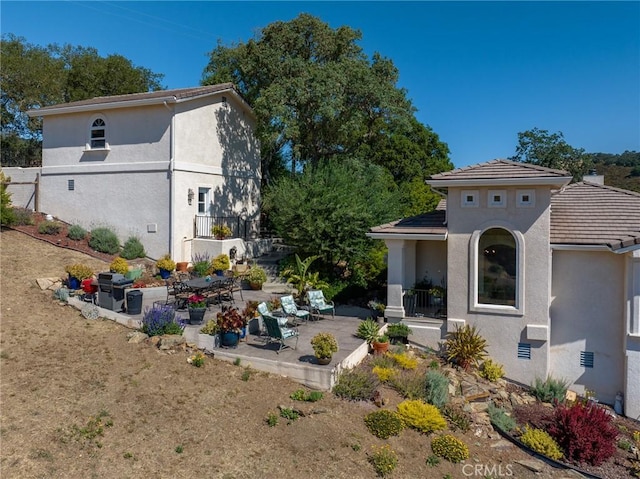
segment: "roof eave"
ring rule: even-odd
[[[31,117],[41,117],[62,114],[77,113],[100,110],[106,110],[144,106],[155,105],[160,105],[166,103],[177,103],[176,96],[171,95],[164,97],[125,101],[119,101],[70,106],[62,106],[43,109],[28,110],[27,115]]]
[[[415,240],[422,240],[443,241],[447,240],[448,233],[439,234],[425,233],[401,233],[379,232],[369,232],[365,235],[373,239],[379,239],[383,240],[390,239]]]
[[[567,185],[571,181],[572,177],[525,177],[521,178],[486,178],[464,179],[436,179],[426,180],[427,184],[433,187],[442,188],[453,187],[476,186],[474,187],[485,186],[533,186],[533,185],[562,187]]]

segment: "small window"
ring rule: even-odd
[[[462,207],[477,207],[478,205],[478,191],[462,191]]]
[[[518,343],[518,347],[517,354],[518,359],[522,359],[529,360],[531,359],[531,344],[527,343]]]
[[[68,191],[74,191],[75,189],[75,181],[73,179],[69,179],[68,182]]]
[[[107,144],[107,137],[105,131],[106,131],[107,125],[102,118],[97,118],[91,125],[91,149],[100,148],[106,148]]]
[[[593,352],[581,351],[580,356],[580,366],[586,368],[593,368],[594,366],[594,354]]]
[[[506,191],[502,190],[490,190],[488,193],[488,207],[498,208],[496,207],[502,208],[506,207]]]
[[[517,207],[533,207],[535,204],[535,194],[534,190],[517,190]]]

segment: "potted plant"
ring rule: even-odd
[[[338,345],[335,336],[330,333],[317,333],[311,340],[311,344],[318,362],[318,364],[325,365],[330,363],[332,358],[333,353],[338,352]]]
[[[208,335],[213,336],[213,347],[220,347],[220,334],[219,336],[220,330],[216,319],[209,319],[206,323],[200,330],[200,334],[204,334]]]
[[[239,341],[241,332],[246,325],[246,320],[240,313],[237,308],[231,308],[217,314],[217,323],[221,333],[221,344],[225,346],[236,347]]]
[[[123,275],[125,275],[129,269],[129,264],[126,259],[121,256],[116,256],[113,260],[109,266],[109,271]]]
[[[265,270],[261,267],[256,265],[250,268],[247,274],[246,278],[250,285],[252,289],[256,290],[260,290],[267,278]]]
[[[387,331],[391,344],[408,344],[408,335],[412,333],[412,330],[406,324],[402,323],[393,323],[388,326]]]
[[[189,324],[201,324],[204,318],[206,310],[206,297],[196,294],[190,295],[187,300],[188,306],[189,320]]]
[[[192,258],[192,271],[195,276],[200,277],[205,277],[211,272],[212,266],[210,258],[209,253],[205,252],[203,253],[196,253]]]
[[[212,261],[212,266],[218,276],[223,276],[224,272],[230,268],[230,260],[228,255],[223,253],[215,257]]]
[[[368,302],[368,306],[371,310],[374,318],[384,317],[384,312],[386,308],[385,304],[374,299]]]
[[[70,290],[76,290],[80,289],[81,285],[80,284],[82,280],[89,278],[93,276],[93,270],[89,267],[80,263],[65,266],[65,270],[69,277],[68,282]]]
[[[359,324],[357,329],[356,336],[366,341],[370,346],[373,342],[379,336],[379,332],[380,326],[377,322],[370,318],[368,318]]]
[[[166,280],[170,275],[176,268],[176,264],[171,258],[169,254],[166,254],[160,258],[156,263],[157,268],[159,269],[161,278]]]
[[[385,334],[377,337],[371,344],[375,354],[383,354],[387,352],[389,348],[389,337]]]
[[[248,327],[248,332],[252,332],[252,329],[258,331],[259,327],[257,319],[259,315],[257,308],[259,302],[257,301],[248,300],[246,303],[245,308],[241,313],[245,320],[247,327],[244,327],[245,335]]]
[[[212,233],[215,238],[219,240],[222,240],[232,235],[232,232],[230,228],[225,224],[220,224],[218,225],[214,225],[212,228]]]
[[[435,285],[437,286],[435,286],[431,287],[427,292],[431,299],[434,305],[438,305],[442,304],[443,297],[445,292],[444,287]]]

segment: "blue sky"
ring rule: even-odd
[[[3,0],[0,4],[2,34],[13,33],[34,44],[65,43],[97,48],[101,55],[116,53],[131,59],[134,64],[165,75],[163,83],[168,89],[198,85],[210,52],[219,40],[225,45],[249,40],[258,29],[276,21],[289,21],[303,11],[317,16],[334,28],[347,25],[362,32],[361,46],[370,57],[376,50],[393,61],[400,73],[399,86],[404,87],[417,110],[417,119],[432,128],[449,147],[456,167],[514,155],[518,133],[535,127],[553,132],[562,131],[568,144],[592,152],[621,153],[626,150],[640,151],[640,2],[280,2],[195,2],[63,1],[41,2]]]

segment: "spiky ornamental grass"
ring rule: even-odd
[[[465,325],[466,326],[456,328],[454,332],[450,333],[445,342],[445,347],[447,360],[458,365],[465,370],[469,370],[472,366],[476,366],[487,357],[487,349],[486,351],[487,342],[478,332],[475,326]]]

